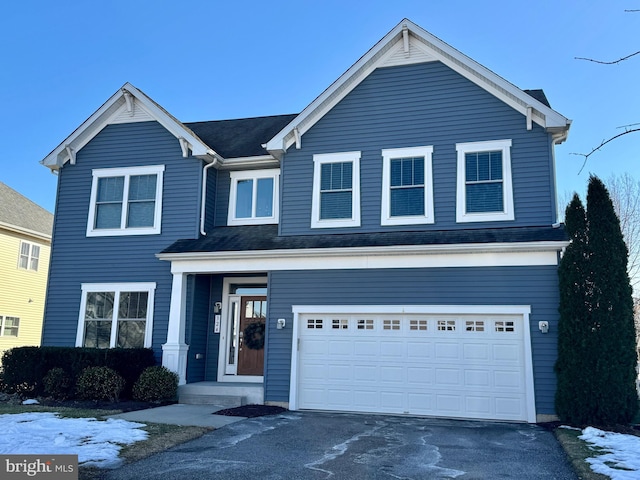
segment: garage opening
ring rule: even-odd
[[[422,415],[458,418],[489,419],[535,422],[535,413],[529,329],[529,307],[479,306],[370,307],[308,306],[294,308],[294,343],[290,408],[298,409]]]

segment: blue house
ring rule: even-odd
[[[162,364],[180,374],[181,402],[242,397],[242,401],[283,405],[293,410],[352,411],[537,422],[554,416],[554,408],[559,256],[568,239],[556,219],[554,146],[566,139],[571,121],[551,109],[542,90],[521,90],[405,18],[299,114],[183,124],[128,82],[41,162],[59,175],[43,344],[98,347],[151,347]]]

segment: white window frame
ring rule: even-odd
[[[382,149],[383,165],[382,188],[381,213],[381,225],[397,225],[430,224],[434,223],[433,181],[432,162],[433,146],[421,146],[417,147],[386,149]],[[424,161],[424,215],[400,216],[391,216],[391,159],[423,157]]]
[[[311,228],[329,228],[352,227],[359,227],[361,223],[360,208],[360,163],[361,151],[353,151],[351,152],[346,152],[323,154],[317,154],[313,156],[314,166],[314,170],[312,194],[312,203]],[[331,163],[340,163],[343,162],[352,162],[352,214],[351,218],[339,219],[320,219],[320,193],[321,165]]]
[[[464,143],[456,143],[457,157],[457,188],[456,211],[456,219],[458,223],[497,221],[509,221],[515,219],[514,208],[512,179],[511,158],[510,151],[512,144],[512,139]],[[490,212],[466,213],[466,194],[465,155],[468,153],[485,152],[488,151],[502,151],[503,191],[503,212]]]
[[[0,337],[6,337],[17,338],[19,337],[20,327],[20,317],[8,315],[0,315]],[[15,336],[13,335],[5,335],[5,331],[6,323],[7,318],[17,319],[18,321],[17,332]]]
[[[165,169],[165,165],[156,165],[152,166],[146,166],[115,168],[93,169],[92,174],[93,178],[86,234],[87,237],[102,236],[119,236],[160,234],[161,230],[163,179],[163,174]],[[152,227],[143,227],[127,228],[126,225],[128,210],[128,200],[129,180],[131,176],[142,175],[153,175],[157,175],[155,206],[154,222]],[[124,177],[123,198],[120,228],[104,229],[95,229],[96,202],[99,179],[107,177]]]
[[[36,272],[38,271],[40,257],[40,253],[42,250],[41,246],[30,242],[22,241],[20,243],[20,248],[18,258],[18,268],[22,270],[28,270]],[[23,245],[27,245],[29,250],[28,254],[26,255],[27,261],[27,266],[22,268],[21,261],[24,256],[22,252]],[[37,261],[36,268],[32,268],[34,259]],[[34,254],[34,248],[37,247],[38,253],[37,257]]]
[[[278,224],[279,220],[279,189],[280,169],[263,169],[265,170],[241,171],[234,171],[230,172],[230,183],[229,204],[227,225],[234,225]],[[257,193],[257,179],[272,178],[273,180],[272,215],[268,217],[256,217]],[[240,180],[253,180],[252,213],[252,217],[244,218],[236,218],[237,185]]]
[[[82,294],[78,321],[76,341],[76,347],[82,347],[84,342],[87,294],[91,292],[115,292],[110,344],[110,348],[115,348],[115,343],[117,339],[117,329],[119,297],[121,292],[148,292],[147,314],[143,348],[150,348],[152,345],[152,341],[154,310],[154,299],[156,286],[156,282],[133,282],[131,283],[85,283],[81,284],[81,290]]]

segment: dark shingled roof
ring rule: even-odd
[[[236,226],[215,228],[205,236],[195,240],[178,240],[161,253],[226,252],[318,248],[371,247],[427,245],[477,244],[552,241],[564,241],[568,239],[563,227],[555,228],[550,226],[542,227],[520,227],[485,229],[412,232],[392,232],[349,234],[325,234],[290,236],[278,236],[278,225],[257,225],[253,226]]]
[[[226,120],[185,123],[199,138],[220,155],[225,158],[234,158],[265,155],[269,153],[261,146],[270,140],[298,115],[295,114],[282,115]]]
[[[33,202],[5,184],[0,181],[0,223],[6,224],[23,229],[34,231],[44,235],[51,235],[53,226],[53,214]]]
[[[543,90],[541,89],[534,89],[532,90],[524,90],[525,93],[542,103],[546,106],[550,108],[552,108],[551,107],[545,94]]]

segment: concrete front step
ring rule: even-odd
[[[200,382],[195,382],[179,386],[178,395],[180,403],[187,404],[206,405],[208,404],[228,407],[239,406],[247,404],[264,404],[264,391],[263,384],[250,383]]]
[[[179,394],[179,403],[183,404],[200,405],[214,405],[228,407],[235,407],[245,405],[247,404],[246,397],[242,396],[226,395],[188,394]]]

